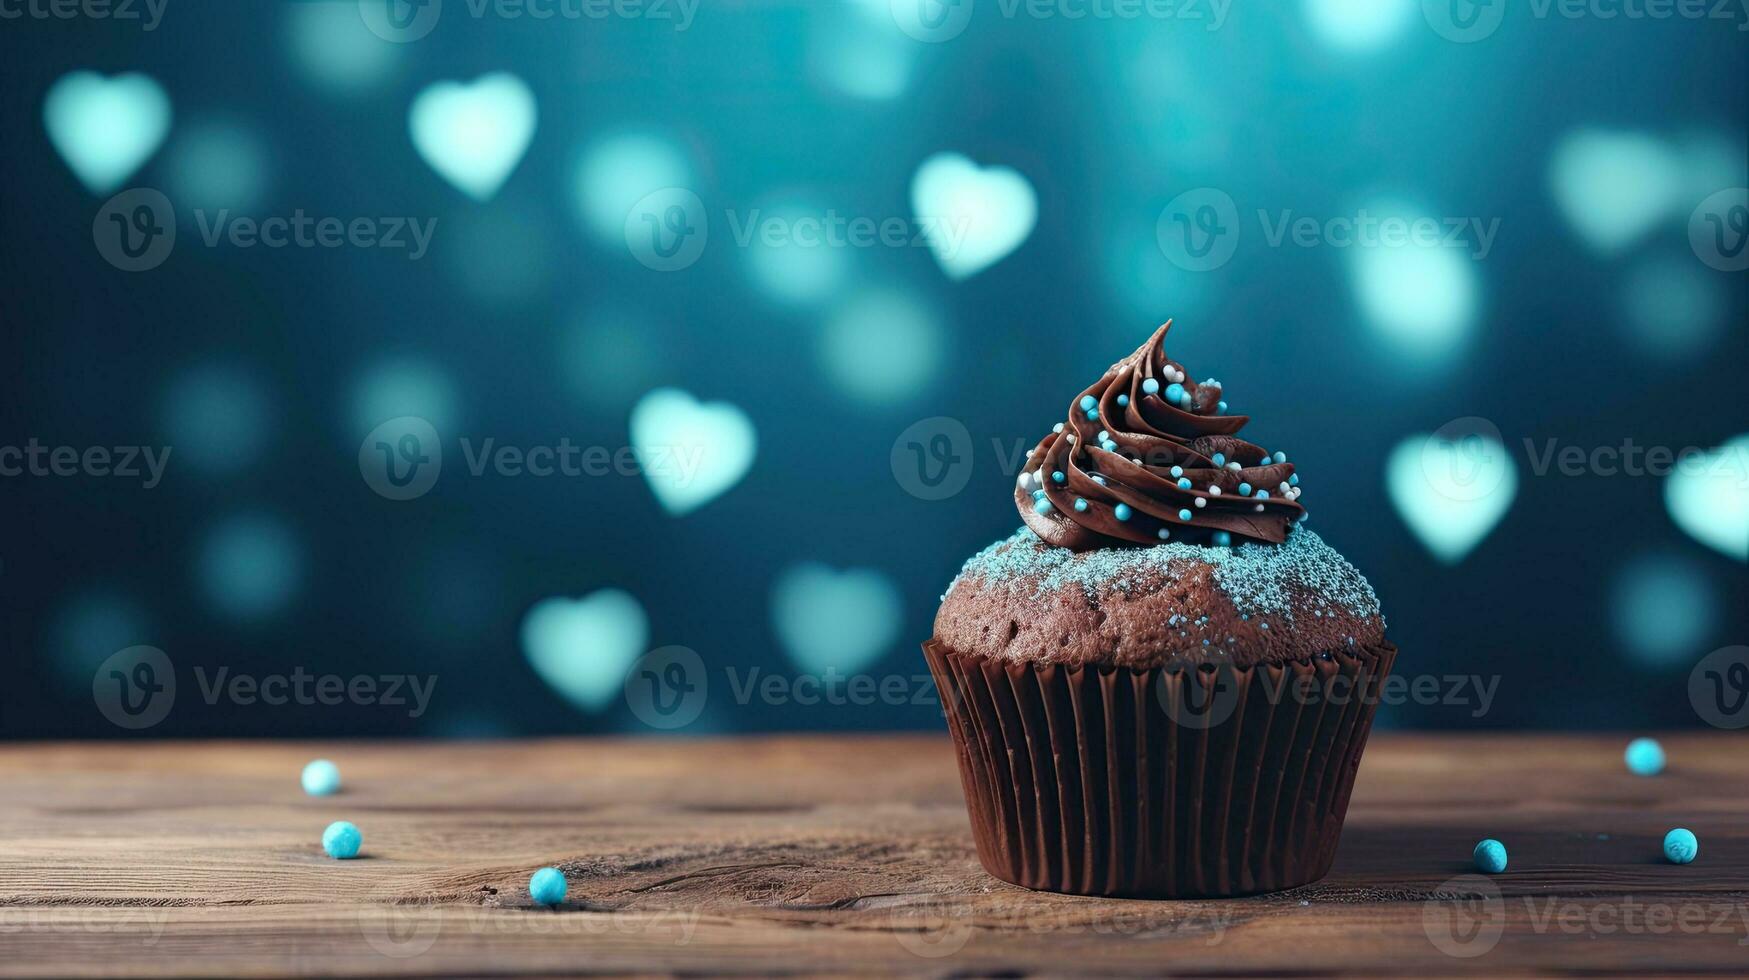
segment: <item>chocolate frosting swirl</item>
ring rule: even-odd
[[[1304,516],[1297,478],[1284,453],[1273,453],[1237,437],[1249,417],[1226,414],[1219,381],[1194,382],[1162,349],[1170,320],[1135,352],[1117,363],[1070,404],[1068,418],[1032,450],[1015,489],[1015,502],[1026,525],[1047,543],[1079,551],[1115,545],[1154,545],[1170,539],[1222,546],[1244,540],[1283,543],[1292,524]]]

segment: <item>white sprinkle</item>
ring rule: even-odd
[[[1208,492],[1212,495],[1217,496],[1221,495],[1222,491],[1220,486],[1211,484]]]
[[[1054,425],[1052,431],[1059,434],[1063,432],[1064,428],[1064,424],[1060,422]]]
[[[1241,465],[1236,461],[1226,463],[1226,468],[1236,472],[1241,470]]]
[[[1165,540],[1169,539],[1170,535],[1169,529],[1162,527],[1157,532],[1157,537],[1161,540]]]
[[[1197,497],[1194,504],[1198,509],[1206,507],[1207,502],[1206,498],[1201,497]]]
[[[1254,508],[1255,512],[1261,513],[1265,511],[1265,505],[1261,504],[1257,504]]]

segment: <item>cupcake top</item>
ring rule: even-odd
[[[1229,413],[1218,381],[1195,382],[1162,350],[1169,323],[1072,401],[1067,418],[1031,452],[1014,494],[1026,527],[969,560],[944,596],[935,623],[936,639],[957,653],[1010,661],[1155,667],[1170,662],[1280,665],[1384,644],[1384,624],[1374,592],[1356,568],[1302,525],[1299,480],[1287,458],[1236,436],[1249,419]]]
[[[1237,667],[1304,661],[1320,655],[1371,648],[1384,641],[1385,624],[1375,594],[1361,573],[1312,531],[1296,525],[1281,544],[1245,543],[1225,549],[1178,542],[1143,548],[1124,547],[1077,552],[1052,545],[1026,527],[968,560],[945,594],[934,624],[936,638],[955,652],[1007,661],[1152,667],[1174,662],[1230,664]]]
[[[1287,539],[1290,527],[1303,516],[1298,478],[1284,451],[1271,451],[1236,436],[1249,420],[1245,415],[1229,415],[1217,380],[1192,381],[1183,366],[1169,358],[1162,347],[1170,321],[1136,351],[1115,364],[1070,403],[1068,417],[1031,450],[1014,492],[1022,520],[1045,542],[1078,551],[1117,545],[1152,545],[1171,540],[1223,545],[1242,540],[1279,543]]]

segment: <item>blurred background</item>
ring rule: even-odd
[[[1749,525],[1747,13],[1440,0],[867,0],[456,0],[268,3],[0,0],[5,399],[0,400],[0,499],[10,520],[0,552],[8,681],[0,691],[0,734],[10,737],[493,735],[939,728],[920,653],[940,595],[968,555],[1019,526],[1010,494],[1020,458],[1082,388],[1172,317],[1168,350],[1200,377],[1219,377],[1252,442],[1287,451],[1300,470],[1311,527],[1351,558],[1380,593],[1405,677],[1479,678],[1489,697],[1401,697],[1380,715],[1393,727],[1684,727],[1711,721],[1689,696],[1702,667],[1749,695],[1749,650]]]

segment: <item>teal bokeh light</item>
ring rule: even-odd
[[[357,2],[297,2],[283,5],[285,20],[284,39],[289,57],[308,80],[322,87],[341,92],[365,89],[385,80],[399,63],[401,49],[370,32],[363,21]]]
[[[1618,640],[1629,659],[1648,668],[1684,668],[1706,652],[1705,646],[1716,627],[1719,613],[1712,584],[1703,570],[1691,561],[1668,554],[1637,557],[1618,571],[1610,597],[1610,616]]]
[[[827,208],[810,203],[796,202],[763,207],[746,212],[741,218],[743,230],[752,232],[742,249],[751,281],[762,293],[779,302],[804,305],[826,301],[843,287],[851,272],[852,256],[847,232],[842,225],[837,233],[830,230],[826,222],[832,217]],[[840,220],[849,220],[840,213]]]
[[[268,190],[271,153],[260,135],[252,126],[229,120],[205,120],[191,124],[174,138],[168,155],[171,197],[181,210],[184,220],[193,222],[192,209],[203,209],[211,213],[226,208],[235,213],[248,213],[261,207]]]
[[[584,150],[576,170],[574,191],[586,228],[604,244],[623,247],[627,217],[639,201],[650,193],[672,187],[692,189],[693,169],[682,151],[669,140],[651,133],[633,132],[610,136],[593,143]]]
[[[842,391],[868,403],[898,402],[918,395],[938,374],[944,358],[945,337],[936,312],[909,291],[881,288],[855,295],[829,316],[821,335],[821,363],[827,375]]]
[[[258,380],[243,366],[230,363],[208,363],[186,370],[170,384],[162,410],[162,427],[177,464],[187,464],[211,475],[237,472],[257,460],[265,449],[272,412],[271,401]]]
[[[1313,34],[1332,48],[1357,52],[1381,48],[1403,35],[1419,17],[1420,0],[1304,0],[1305,16]]]
[[[1415,239],[1386,244],[1384,240],[1346,247],[1351,282],[1362,318],[1404,365],[1425,368],[1451,366],[1464,347],[1478,314],[1480,288],[1474,255],[1467,245],[1444,242],[1445,224],[1415,208],[1393,201],[1375,201],[1363,209],[1369,216],[1434,221],[1442,240],[1437,243]]]
[[[283,611],[302,586],[305,564],[300,543],[290,527],[281,520],[261,513],[228,518],[210,529],[202,540],[197,560],[197,579],[210,608],[225,618],[242,621],[262,619]]]
[[[89,695],[93,672],[109,656],[128,647],[154,642],[151,620],[146,610],[137,600],[112,589],[94,588],[73,595],[54,613],[49,631],[48,644],[61,673],[63,685],[71,692]]]
[[[403,416],[417,416],[431,423],[441,436],[455,423],[457,407],[456,387],[446,371],[434,362],[417,356],[407,355],[387,358],[367,367],[355,381],[351,405],[354,436],[360,438],[382,422]]]
[[[1717,274],[1694,260],[1692,256],[1662,255],[1642,261],[1629,270],[1623,281],[1622,325],[1630,343],[1646,354],[1665,361],[1689,360],[1708,351],[1720,338],[1726,298]]]

